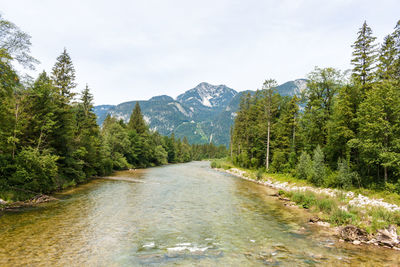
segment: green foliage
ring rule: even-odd
[[[70,101],[75,94],[70,91],[78,85],[75,82],[75,70],[71,58],[67,52],[65,47],[59,58],[58,56],[56,62],[52,70],[52,79],[56,88],[58,89],[62,97],[66,98],[67,101]]]
[[[143,118],[143,115],[142,115],[140,106],[138,102],[136,102],[136,104],[132,113],[128,124],[128,128],[132,130],[134,130],[140,135],[145,134],[148,130],[148,128]]]
[[[309,180],[312,174],[311,175],[312,167],[312,161],[310,156],[307,152],[303,151],[300,156],[298,164],[296,168],[296,176],[301,179],[308,180]]]
[[[288,161],[288,160],[286,157],[287,154],[283,151],[277,150],[279,151],[275,151],[272,158],[271,169],[274,172],[285,172],[289,170]]]
[[[311,176],[309,178],[310,182],[317,186],[319,186],[323,185],[325,180],[326,174],[326,168],[324,162],[324,155],[319,145],[318,145],[314,151],[312,162],[311,172]]]
[[[168,154],[165,150],[161,145],[159,145],[155,148],[155,151],[154,155],[156,160],[156,164],[159,165],[163,165],[168,163]]]
[[[58,174],[58,170],[57,163],[58,157],[53,155],[48,154],[45,152],[41,152],[35,148],[27,147],[20,152],[16,158],[16,169],[14,174],[10,177],[9,182],[10,185],[20,189],[28,190],[34,192],[48,192],[52,190],[57,182]]]
[[[264,172],[265,172],[264,168],[259,168],[256,173],[256,178],[257,180],[261,180],[263,177]]]
[[[314,193],[308,191],[304,192],[299,191],[291,194],[290,199],[295,202],[304,208],[311,208],[316,202],[316,197]]]
[[[362,85],[363,92],[368,90],[371,83],[374,77],[374,73],[373,73],[377,56],[375,47],[376,47],[375,41],[376,37],[372,36],[372,31],[365,21],[362,26],[359,30],[358,35],[356,40],[352,46],[354,48],[353,55],[351,62],[354,66],[352,76],[355,82]]]
[[[346,160],[339,158],[338,163],[337,183],[337,186],[342,188],[345,189],[349,189],[353,186],[353,181],[356,181],[357,177],[358,174],[355,172],[351,172],[348,162]]]
[[[352,224],[356,224],[357,220],[358,219],[356,214],[343,210],[339,208],[333,211],[329,218],[329,220],[332,224],[339,225]]]
[[[21,66],[29,68],[34,70],[36,64],[40,62],[30,55],[30,48],[31,44],[30,40],[31,36],[28,34],[22,31],[13,23],[2,18],[0,14],[0,58],[7,58],[8,60],[17,61]]]

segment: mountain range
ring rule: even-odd
[[[164,135],[169,135],[174,133],[177,138],[187,137],[190,143],[205,143],[212,142],[216,144],[228,145],[230,137],[230,129],[239,106],[240,100],[243,95],[249,93],[253,94],[256,91],[243,91],[239,92],[224,85],[213,85],[203,82],[180,95],[175,99],[167,95],[155,96],[148,100],[132,101],[122,103],[118,105],[100,105],[94,107],[94,111],[97,116],[99,125],[102,124],[107,115],[111,115],[128,123],[132,111],[136,103],[139,102],[144,118],[151,130],[155,130]],[[307,80],[303,79],[296,80],[287,82],[277,87],[277,92],[283,96],[288,96],[299,95],[306,87]]]

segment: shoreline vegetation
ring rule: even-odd
[[[285,202],[284,206],[293,207],[297,207],[309,211],[312,215],[309,222],[325,227],[330,227],[339,240],[350,242],[356,245],[365,244],[377,245],[398,250],[400,250],[400,240],[398,236],[400,221],[400,203],[399,198],[392,204],[393,196],[387,198],[383,197],[376,199],[375,196],[383,194],[386,192],[366,191],[348,191],[341,189],[337,189],[317,187],[306,181],[297,178],[287,174],[278,174],[238,167],[227,159],[211,160],[211,167],[216,170],[225,172],[240,178],[266,186],[276,190],[276,194],[272,195],[280,200]],[[363,196],[360,192],[367,193]]]

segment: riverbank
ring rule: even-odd
[[[11,200],[7,201],[0,198],[0,211],[7,210],[13,210],[22,208],[31,207],[44,203],[52,201],[56,201],[59,199],[51,195],[59,193],[66,192],[72,189],[86,184],[93,180],[100,179],[108,180],[125,181],[133,182],[137,183],[141,183],[142,181],[128,177],[120,176],[126,172],[127,172],[136,176],[140,176],[144,170],[149,169],[147,168],[143,169],[131,169],[123,171],[115,171],[109,176],[100,177],[96,176],[90,178],[83,183],[73,185],[66,187],[61,190],[54,191],[49,195],[39,193],[31,192],[30,193],[35,195],[25,200],[13,201]]]
[[[274,196],[285,202],[285,206],[303,208],[308,210],[312,215],[309,222],[332,228],[335,234],[343,241],[351,242],[356,245],[365,244],[371,244],[378,245],[400,250],[400,238],[397,233],[400,222],[400,207],[396,204],[387,202],[382,199],[371,198],[355,192],[329,188],[321,188],[312,186],[301,180],[297,180],[293,177],[275,178],[280,175],[269,174],[253,170],[234,167],[230,162],[220,160],[211,162],[212,167],[216,169],[233,175],[243,179],[267,186],[277,190]]]
[[[18,209],[26,207],[31,207],[39,204],[57,200],[57,198],[43,194],[39,194],[28,200],[23,201],[7,202],[1,199],[0,200],[0,211],[5,210],[9,210]]]

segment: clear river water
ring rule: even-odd
[[[208,162],[192,162],[134,171],[117,172],[114,176],[119,179],[95,179],[85,185],[54,195],[61,200],[25,209],[0,213],[0,266],[181,266],[341,266],[396,266],[400,264],[400,252],[382,248],[341,243],[321,228],[307,223],[310,214],[299,209],[285,207],[283,203],[270,195],[274,190],[210,169]]]

